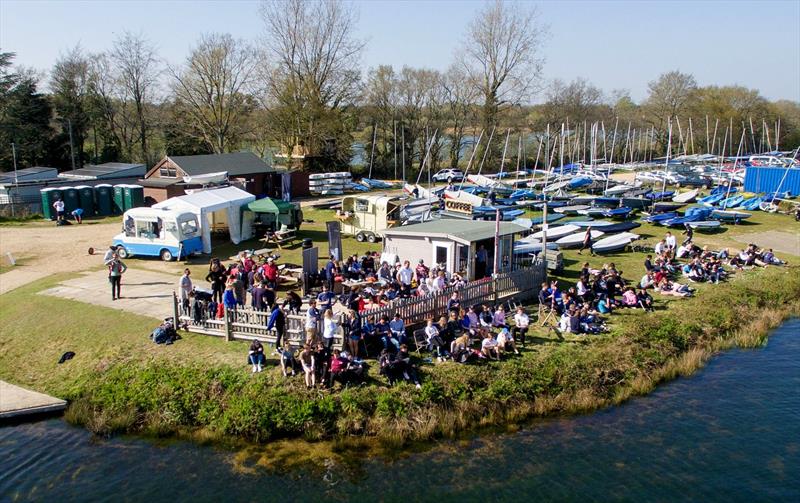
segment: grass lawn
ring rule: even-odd
[[[404,385],[387,388],[372,364],[370,385],[333,393],[306,390],[300,377],[284,381],[272,358],[263,374],[251,375],[245,362],[248,344],[182,332],[183,339],[170,346],[155,346],[147,338],[159,320],[36,293],[70,276],[57,274],[0,296],[0,378],[72,400],[75,407],[72,417],[96,431],[154,431],[165,435],[189,428],[259,440],[284,436],[302,436],[313,439],[352,434],[382,435],[401,440],[448,435],[481,425],[508,424],[536,415],[580,411],[616,403],[634,394],[647,392],[658,382],[695,369],[714,351],[736,343],[758,344],[764,331],[790,312],[796,312],[800,288],[797,268],[769,268],[739,273],[729,283],[714,285],[699,284],[697,297],[685,299],[655,295],[657,311],[649,315],[637,310],[621,310],[609,319],[609,334],[561,337],[537,327],[521,357],[475,366],[421,363],[423,390]],[[737,235],[767,230],[798,231],[798,224],[786,216],[756,212],[749,222],[712,234],[695,233],[697,244],[738,249]],[[583,260],[596,267],[612,261],[634,283],[642,276],[644,253],[634,252],[591,257],[566,250],[562,289],[572,285]],[[304,224],[297,236],[313,239],[323,261],[327,252],[325,221],[334,218],[331,211],[305,208],[305,217],[313,222]],[[174,272],[177,276],[186,265],[150,259],[130,259],[128,266]],[[215,243],[215,256],[226,258],[243,249],[262,247],[256,239],[239,244]],[[342,236],[345,255],[380,249],[380,244],[357,243],[354,238]],[[634,231],[653,244],[667,229],[646,224]],[[282,262],[302,263],[300,245],[280,252]],[[207,270],[206,259],[188,263],[199,285]],[[65,351],[75,351],[75,358],[60,366],[55,363]],[[744,329],[754,338],[741,339],[737,334]],[[799,257],[781,255],[794,263]]]

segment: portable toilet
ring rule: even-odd
[[[126,210],[138,207],[144,206],[144,187],[139,185],[129,184],[131,185],[125,185],[123,190],[124,198],[124,209]]]
[[[45,219],[56,220],[56,213],[53,207],[54,202],[63,197],[62,191],[58,188],[52,187],[48,187],[40,190],[41,195],[43,215]]]
[[[124,213],[124,194],[125,184],[113,185],[113,197],[112,214],[120,214]]]
[[[74,187],[69,186],[61,187],[63,196],[63,200],[65,204],[65,213],[68,215],[74,210],[80,207],[80,197],[78,189]]]
[[[83,210],[83,217],[90,217],[95,215],[94,189],[91,186],[83,185],[75,187],[79,193],[79,199],[80,203],[79,207]]]
[[[94,187],[94,193],[96,208],[96,214],[99,216],[108,216],[113,214],[114,202],[113,200],[114,192],[113,186],[109,184],[99,184]]]

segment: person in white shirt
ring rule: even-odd
[[[180,299],[184,314],[189,314],[189,295],[193,289],[193,285],[190,276],[190,271],[187,267],[181,277],[179,284]]]
[[[657,255],[662,255],[662,254],[666,249],[666,243],[664,239],[663,239],[657,243],[654,248],[654,253]]]
[[[677,243],[676,237],[670,232],[668,231],[665,236],[665,243],[668,249],[671,250],[675,250]]]
[[[65,203],[61,199],[57,199],[53,204],[53,207],[56,211],[57,221],[63,221],[65,218]]]
[[[407,259],[403,264],[403,265],[398,271],[396,277],[401,286],[401,296],[406,297],[410,296],[412,280],[414,273],[413,269],[410,267],[410,263]]]
[[[522,307],[518,307],[514,316],[515,326],[512,333],[513,338],[516,340],[518,334],[519,335],[521,344],[524,349],[525,345],[525,338],[528,330],[529,322],[529,318]]]
[[[325,346],[329,351],[333,348],[334,338],[338,329],[338,325],[336,323],[333,318],[333,314],[331,309],[327,309],[324,314],[323,325],[323,338]]]
[[[500,358],[500,354],[498,350],[498,342],[488,333],[486,333],[481,343],[481,351],[488,359],[493,357],[497,360],[501,359]]]
[[[435,324],[434,324],[432,319],[428,319],[427,324],[424,330],[428,344],[429,350],[437,353],[437,361],[444,361],[444,351],[445,343],[439,334],[439,330]]]

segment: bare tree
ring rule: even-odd
[[[341,126],[344,121],[343,109],[353,104],[359,93],[360,70],[358,64],[364,43],[355,38],[354,33],[357,22],[357,16],[351,5],[335,0],[308,2],[301,0],[269,0],[262,3],[260,12],[266,28],[266,58],[271,64],[269,71],[268,93],[272,101],[271,105],[281,107],[294,114],[296,121],[291,124],[293,135],[287,131],[281,135],[285,141],[294,136],[293,145],[283,145],[290,153],[295,145],[303,143],[310,154],[332,154],[344,162],[342,153],[346,151],[349,158],[349,132]],[[335,139],[337,152],[330,152],[330,139]]]
[[[193,48],[184,68],[179,71],[172,71],[175,81],[175,97],[185,107],[193,133],[207,143],[215,153],[222,153],[230,150],[245,131],[248,123],[248,114],[254,105],[246,92],[253,79],[256,60],[255,53],[245,42],[235,40],[230,34],[209,34],[201,37],[197,46]]]
[[[111,57],[116,66],[118,84],[124,91],[125,95],[132,103],[134,111],[137,134],[143,160],[149,164],[153,160],[149,154],[147,142],[150,135],[151,123],[151,118],[148,110],[157,93],[158,77],[160,72],[157,54],[153,46],[140,34],[136,35],[126,31],[122,36],[115,40],[111,53]]]
[[[662,146],[666,145],[667,123],[672,119],[688,112],[690,102],[697,88],[696,80],[692,75],[682,73],[676,70],[662,74],[654,81],[648,83],[649,95],[643,106],[647,123],[654,127],[657,140]]]
[[[442,77],[442,82],[445,103],[452,126],[449,130],[450,142],[449,154],[450,162],[450,167],[454,169],[458,167],[462,148],[464,146],[465,128],[474,120],[475,102],[479,95],[476,87],[462,67],[458,65],[452,65]]]
[[[54,107],[60,123],[62,130],[58,140],[66,154],[65,157],[71,160],[70,165],[74,167],[83,167],[83,150],[90,119],[88,112],[89,86],[90,82],[89,73],[89,58],[79,45],[58,59],[52,70],[50,86],[53,96]]]
[[[108,151],[108,144],[111,144],[116,155],[123,154],[128,161],[133,161],[133,146],[136,134],[135,127],[135,119],[131,102],[124,87],[120,86],[112,60],[105,54],[97,54],[91,58],[89,66],[89,85],[91,96],[90,100],[92,113],[97,119],[93,125],[96,137],[98,121],[108,135],[101,135],[105,141],[104,150]]]
[[[477,13],[470,25],[464,43],[462,63],[483,98],[482,116],[485,129],[489,130],[497,124],[497,115],[502,108],[526,100],[537,88],[543,64],[542,48],[548,29],[539,19],[538,10],[517,4],[495,0]]]

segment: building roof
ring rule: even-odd
[[[265,173],[274,171],[262,160],[251,152],[239,152],[235,153],[183,156],[168,156],[171,161],[178,166],[188,175],[193,176],[226,171],[230,177],[258,173]]]
[[[479,221],[442,218],[422,223],[387,229],[383,233],[388,236],[416,236],[444,238],[463,243],[473,242],[495,237],[495,221]],[[499,232],[501,236],[527,231],[524,227],[508,222],[500,222]]]
[[[144,176],[146,169],[144,164],[110,162],[98,165],[87,164],[82,168],[65,172],[58,174],[59,178],[75,179],[80,180],[92,180],[122,178]]]
[[[35,166],[16,170],[16,173],[12,171],[0,173],[0,184],[13,184],[16,180],[21,181],[50,180],[58,177],[57,176],[58,172],[56,168]]]
[[[182,183],[182,180],[177,179],[173,178],[146,178],[144,179],[139,179],[138,182],[141,186],[152,188],[164,188],[168,187]]]

